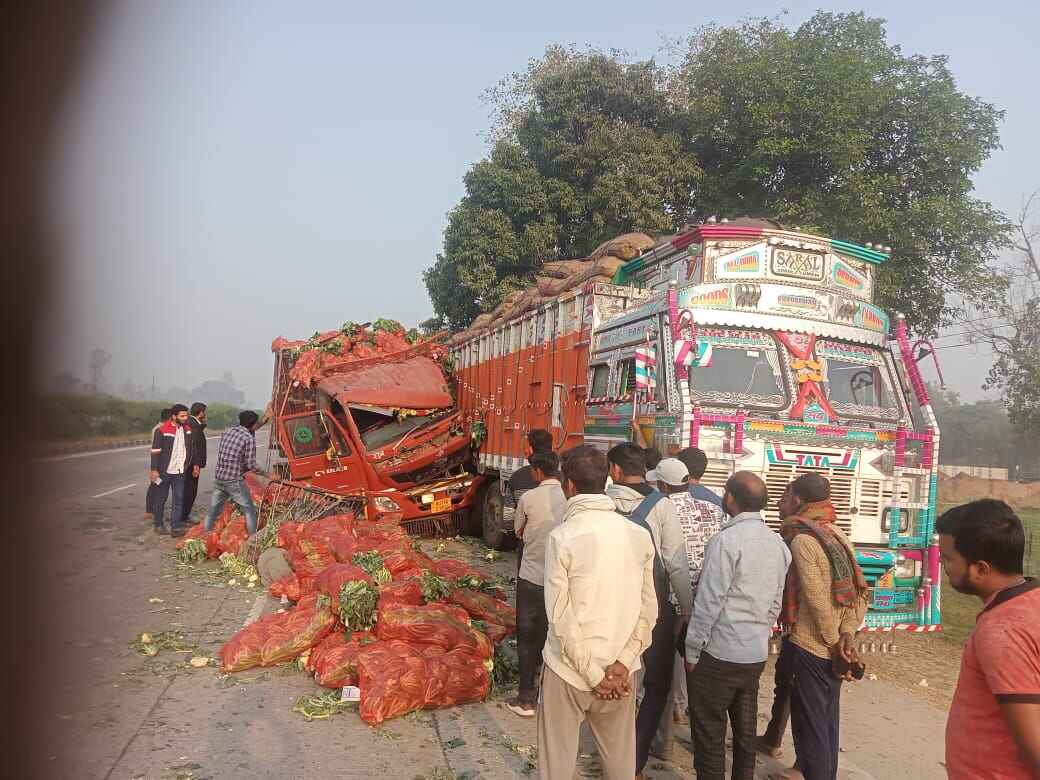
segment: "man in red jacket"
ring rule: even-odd
[[[155,488],[153,507],[154,529],[157,534],[165,533],[163,518],[167,496],[173,492],[170,535],[176,537],[183,536],[186,532],[183,520],[183,497],[186,469],[189,465],[189,453],[193,447],[191,430],[188,426],[188,408],[180,403],[171,407],[172,416],[154,432],[151,450],[151,464],[150,479]]]

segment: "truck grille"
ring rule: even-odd
[[[802,474],[816,473],[828,479],[830,483],[831,500],[836,514],[836,523],[846,535],[851,535],[851,518],[852,494],[854,482],[853,473],[847,470],[805,465],[781,464],[769,464],[765,479],[769,496],[769,504],[764,514],[767,524],[775,530],[779,530],[780,524],[777,505],[788,484]]]

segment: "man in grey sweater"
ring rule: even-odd
[[[655,576],[658,604],[658,617],[653,630],[651,645],[643,654],[643,695],[636,721],[636,769],[639,774],[645,765],[671,689],[674,669],[676,626],[689,619],[693,598],[685,539],[674,505],[645,481],[646,469],[644,454],[641,448],[633,444],[618,444],[607,453],[613,483],[607,490],[619,513],[643,525],[649,531],[659,563],[660,580]],[[673,593],[679,606],[679,616],[670,600]]]

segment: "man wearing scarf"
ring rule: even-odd
[[[784,777],[811,780],[834,780],[837,775],[839,746],[839,698],[842,679],[852,679],[845,669],[858,660],[853,643],[867,609],[867,585],[846,535],[836,526],[834,509],[829,499],[829,481],[813,473],[803,475],[789,485],[780,503],[781,533],[792,553],[780,622],[786,633],[775,673],[790,682],[791,725],[796,755],[795,765]]]

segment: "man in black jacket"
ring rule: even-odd
[[[187,425],[191,431],[191,449],[188,454],[188,466],[185,471],[185,483],[184,488],[182,525],[190,525],[190,514],[197,496],[199,479],[201,471],[207,464],[207,447],[205,434],[207,405],[200,402],[194,402],[191,407]]]

